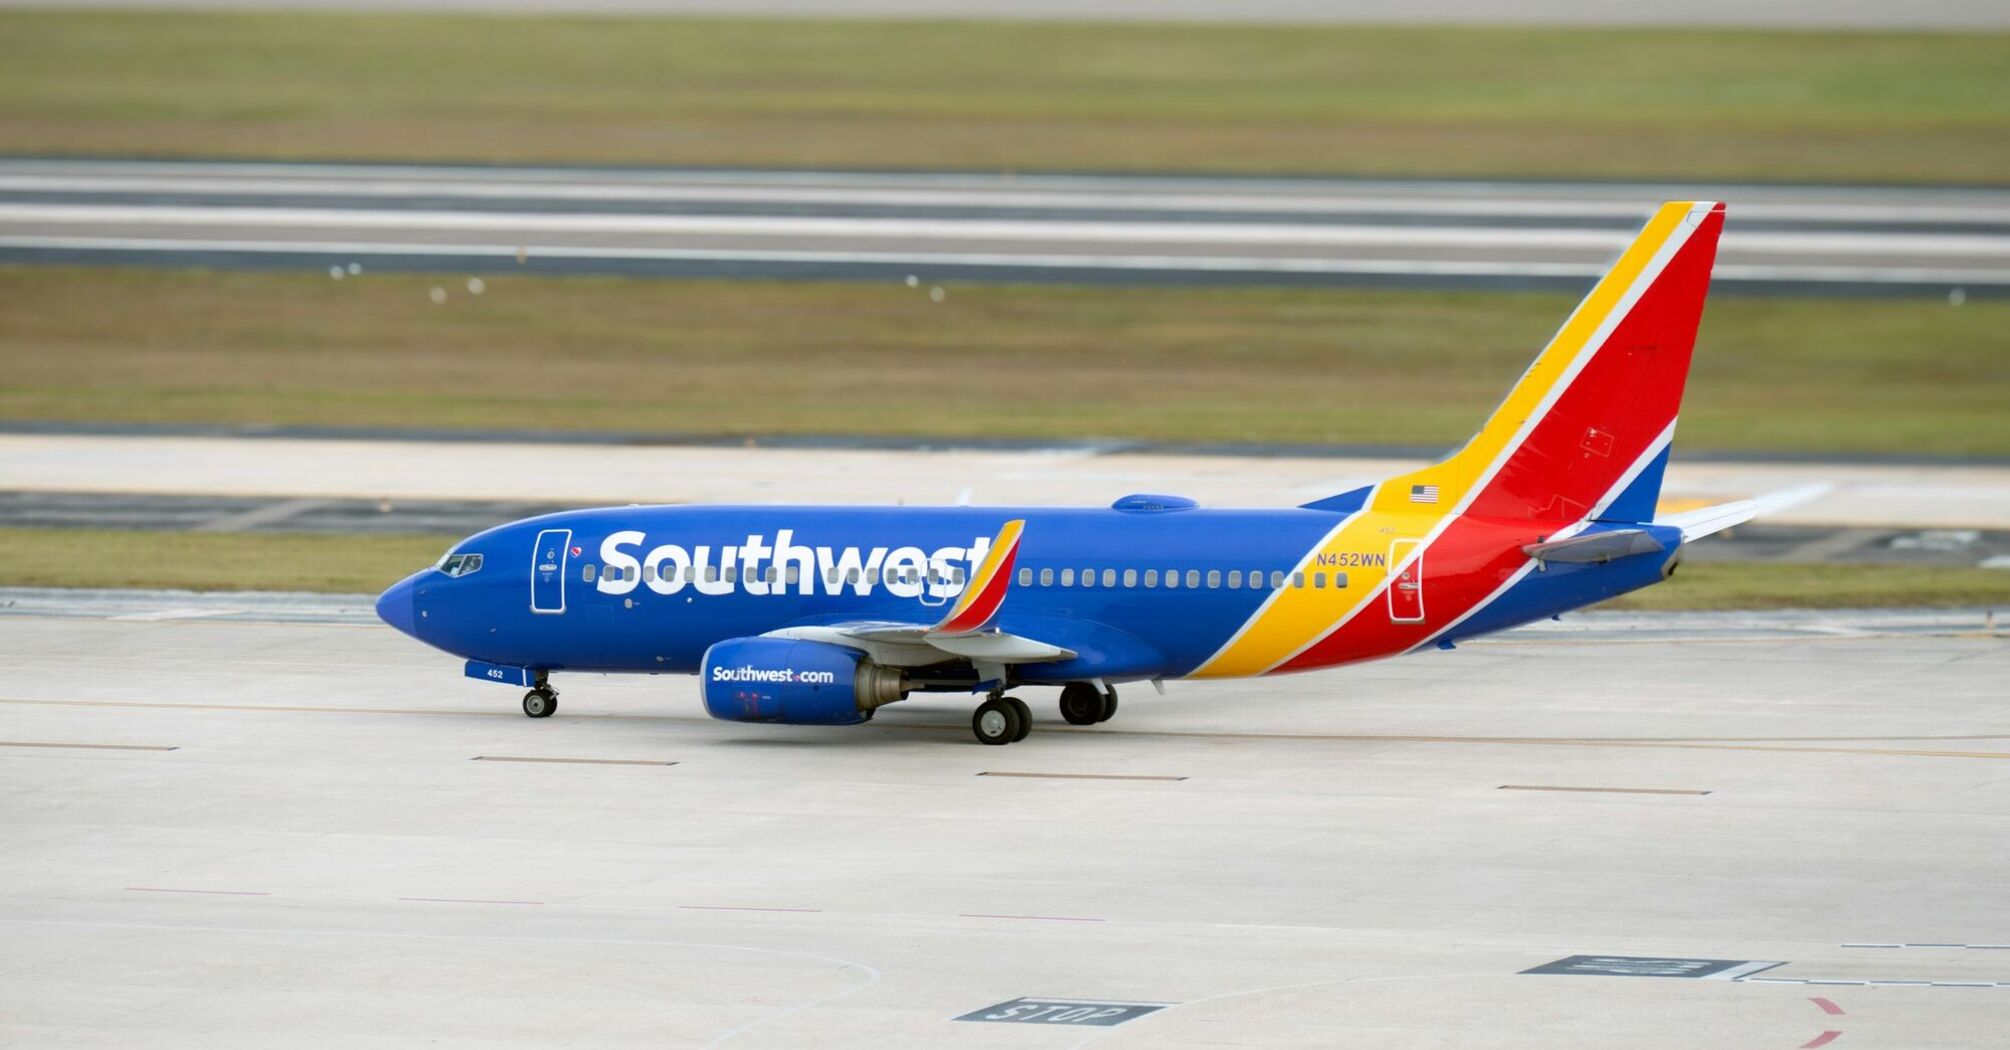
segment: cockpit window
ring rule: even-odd
[[[459,577],[472,574],[482,567],[483,555],[476,553],[469,554],[450,554],[443,559],[436,568],[450,577]]]

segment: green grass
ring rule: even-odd
[[[1098,169],[2001,182],[2010,171],[2010,34],[1641,29],[1087,24],[559,18],[365,14],[0,12],[0,141],[10,153],[50,152],[999,169]]]
[[[494,277],[478,299],[449,279],[375,273],[337,282],[323,275],[184,271],[0,268],[0,419],[627,431],[667,434],[846,434],[1450,446],[1471,434],[1572,306],[1569,296],[1300,290],[955,286],[942,304],[903,286]],[[2010,443],[2010,303],[1718,298],[1709,306],[1678,437],[1684,449],[2008,455]],[[443,307],[426,295],[437,282],[456,289]]]
[[[421,535],[353,536],[272,533],[236,534],[91,529],[0,528],[0,586],[300,591],[374,594],[410,573],[434,563],[457,537]]]
[[[1889,565],[1710,562],[1690,562],[1683,565],[1672,579],[1603,604],[1600,608],[1651,611],[1807,608],[1939,607],[2010,606],[2010,571],[1959,567],[1920,567]]]
[[[341,536],[270,533],[226,534],[121,530],[0,528],[0,586],[302,591],[372,594],[435,560],[457,537],[423,535]],[[2010,605],[2010,571],[1940,567],[1916,568],[1884,565],[1691,563],[1669,581],[1606,603],[1603,608],[1638,610],[1758,609],[1800,607],[1940,607]]]

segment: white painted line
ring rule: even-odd
[[[810,264],[888,264],[1047,269],[1150,270],[1205,273],[1282,273],[1316,275],[1393,275],[1400,276],[1597,278],[1603,271],[1599,265],[1566,263],[1506,263],[1482,261],[1357,260],[1203,256],[1065,255],[1050,254],[667,249],[615,247],[595,248],[534,246],[529,253],[538,259],[787,262]],[[387,255],[412,257],[469,256],[514,261],[515,245],[463,243],[432,244],[354,241],[257,241],[253,240],[0,235],[0,249],[150,252],[197,252],[285,254],[320,254],[345,257]],[[1719,263],[1713,272],[1716,280],[1958,285],[1981,288],[2010,284],[2010,269],[1999,271],[1893,267],[1733,265]]]

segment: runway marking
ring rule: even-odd
[[[1713,793],[1708,790],[1644,788],[1521,785],[1520,785],[1499,785],[1499,790],[1607,793],[1704,796]]]
[[[1935,948],[1993,950],[2010,950],[2010,944],[1996,944],[1988,943],[1982,944],[1918,942],[1892,943],[1848,942],[1840,946],[1846,948],[1875,948],[1890,949],[1913,948]]]
[[[1189,779],[1185,776],[1156,775],[1082,774],[1002,771],[984,771],[974,774],[978,776],[1020,778],[1132,781],[1148,781],[1177,782]]]
[[[1838,1038],[1842,1033],[1837,1030],[1827,1030],[1806,1043],[1802,1044],[1801,1050],[1810,1050],[1824,1046]]]
[[[1843,1015],[1845,1011],[1832,1001],[1823,997],[1810,997],[1809,1001],[1829,1015]]]
[[[675,761],[649,760],[627,760],[580,758],[564,758],[478,755],[473,757],[471,761],[531,763],[580,764],[659,766],[673,766],[679,763]]]
[[[268,896],[270,892],[262,891],[238,891],[203,889],[148,887],[127,886],[124,890],[139,892],[156,892],[219,895]]]
[[[1015,919],[1046,921],[1089,922],[1106,922],[1106,919],[1098,918],[1059,916],[971,913],[961,913],[958,917],[971,918]]]
[[[0,741],[0,747],[109,750],[121,750],[164,752],[180,750],[177,746],[126,745],[73,743]]]
[[[524,905],[533,906],[542,905],[543,902],[506,900],[413,897],[398,897],[398,901],[416,902],[460,903],[514,905]]]
[[[1939,981],[1912,979],[1841,979],[1766,977],[1750,977],[1742,979],[1742,983],[1766,983],[1811,986],[1892,987],[1981,988],[2010,988],[2010,981]]]
[[[1167,730],[1129,730],[1100,727],[1073,728],[1056,726],[1043,728],[1042,733],[1102,737],[1156,737],[1186,739],[1355,743],[1400,743],[1551,747],[1555,746],[1765,752],[2010,760],[2010,752],[1815,746],[1729,742],[1776,740],[2010,740],[2010,734],[1982,734],[1911,736],[1696,738],[1516,737],[1222,732]],[[516,718],[523,717],[513,710],[448,709],[114,701],[0,698],[0,703],[59,706],[273,713],[299,713]],[[713,720],[697,717],[627,714],[574,714],[566,718],[623,721],[676,722],[711,725]],[[968,732],[967,723],[880,722],[874,723],[878,729]]]
[[[799,911],[805,915],[819,915],[825,910],[820,907],[744,907],[744,905],[677,905],[678,911]]]

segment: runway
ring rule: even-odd
[[[514,693],[462,679],[454,662],[378,625],[9,615],[0,642],[10,679],[0,691],[0,969],[10,984],[0,1044],[46,1046],[346,1045],[999,1046],[1697,1047],[1994,1048],[2010,1020],[2010,912],[1999,886],[2010,852],[2010,726],[2000,699],[2010,648],[1973,628],[1680,638],[1538,634],[1320,675],[1128,692],[1115,722],[1077,731],[1029,692],[1040,723],[1026,742],[990,749],[968,740],[966,703],[909,700],[861,728],[821,730],[716,723],[700,716],[690,679],[573,677],[548,723],[516,715]]]
[[[364,501],[352,519],[386,503],[496,502],[498,478],[509,478],[502,514],[531,506],[648,503],[809,504],[1099,506],[1131,492],[1179,493],[1215,507],[1292,507],[1423,466],[1428,457],[1197,454],[1119,447],[891,447],[769,448],[747,445],[539,443],[43,433],[0,433],[0,492],[153,497],[198,496],[274,501]],[[1768,513],[1766,524],[1876,530],[1961,529],[1997,533],[2010,521],[2010,465],[1984,463],[1758,462],[1675,459],[1663,487],[1664,506],[1690,508],[1761,495],[1794,493],[1799,501]],[[279,507],[277,520],[318,509],[311,504]]]
[[[1722,290],[1755,293],[1988,295],[2010,290],[2010,189],[1752,186],[697,170],[0,159],[0,262],[275,268],[627,274],[665,277],[1240,284],[1580,290],[1599,275],[1658,201],[1691,197],[1726,199],[1732,208],[1714,281]]]

